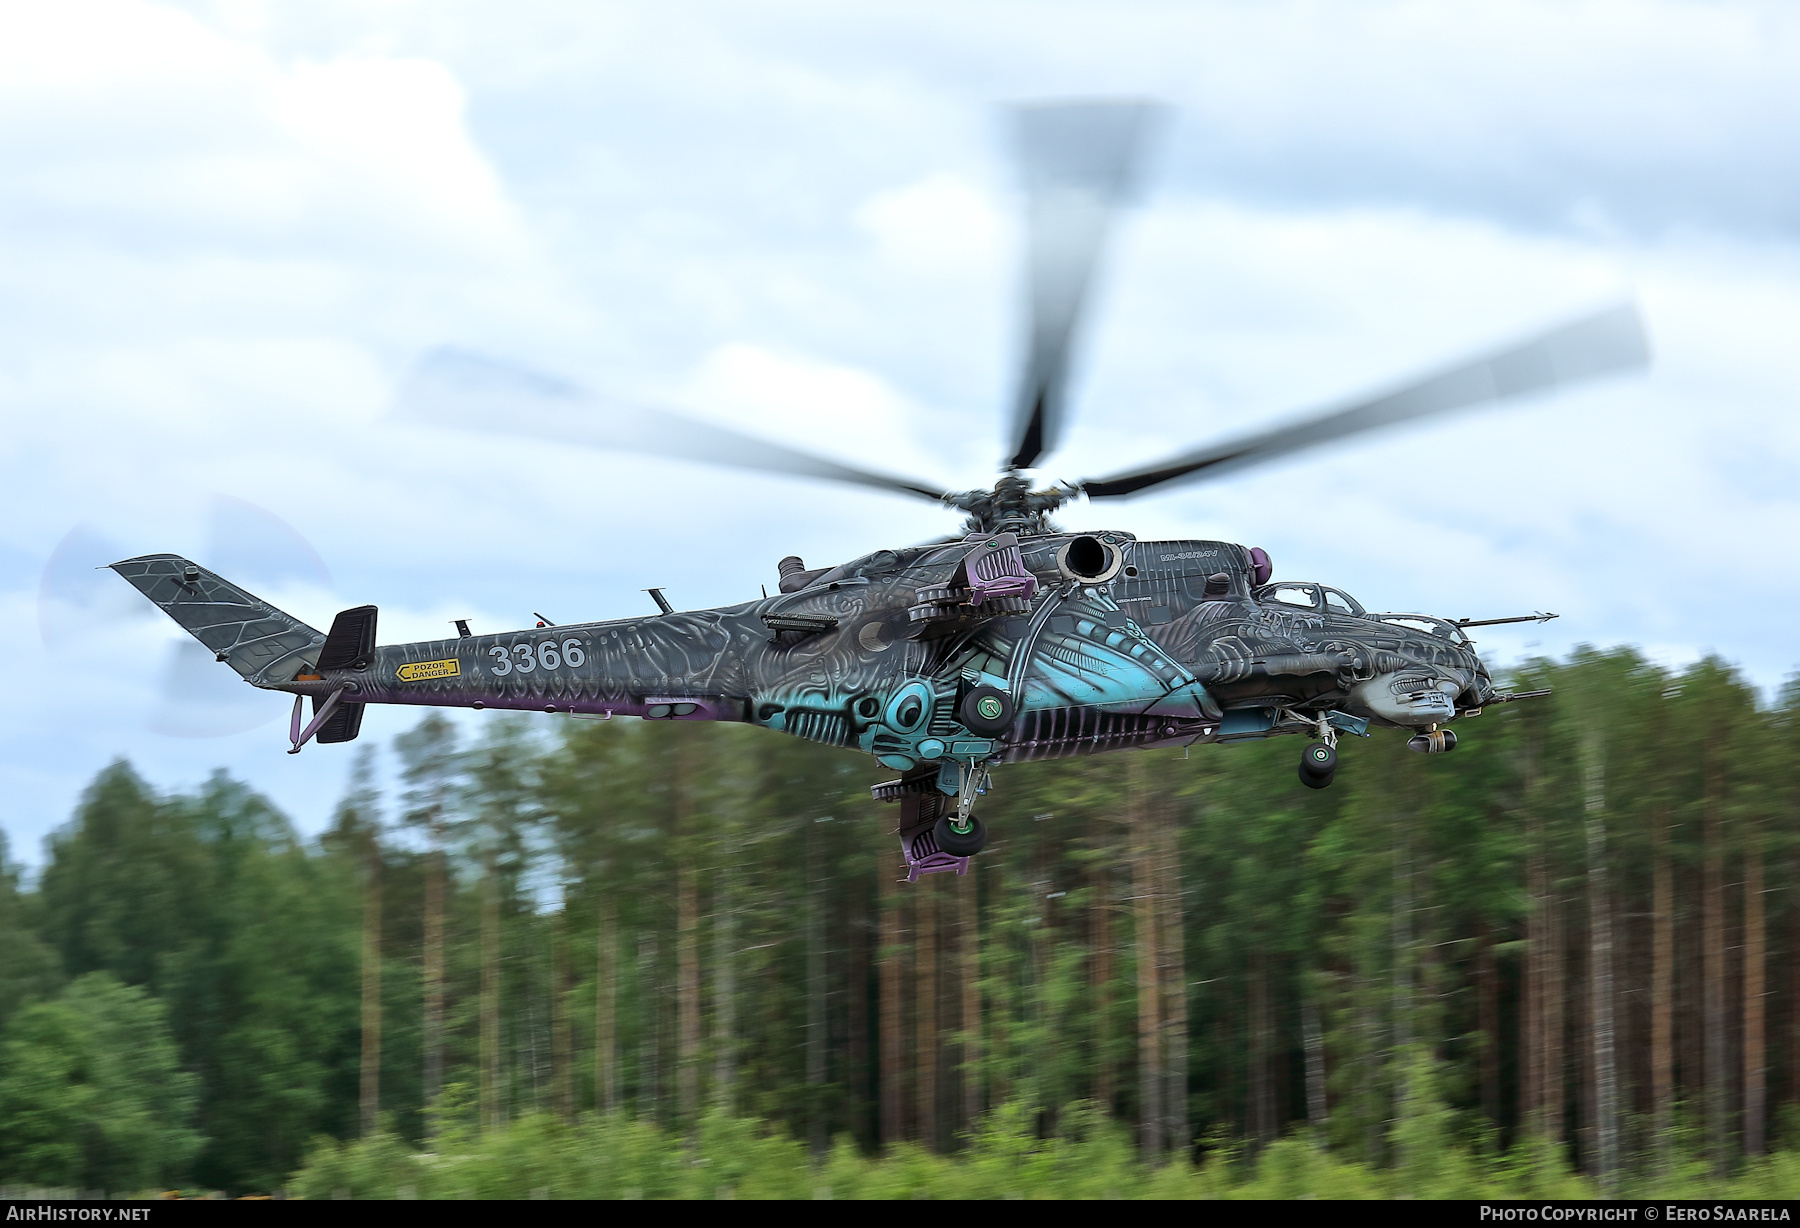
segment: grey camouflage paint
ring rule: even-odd
[[[813,740],[868,751],[893,770],[1057,757],[1138,746],[1202,743],[1315,731],[1327,712],[1339,727],[1431,728],[1497,699],[1486,671],[1459,630],[1419,615],[1402,624],[1356,610],[1300,609],[1268,600],[1276,584],[1253,589],[1251,556],[1243,546],[1211,541],[1139,542],[1124,533],[1056,534],[1019,538],[1020,557],[1039,585],[1023,611],[989,614],[977,607],[922,623],[910,615],[923,589],[946,584],[964,557],[990,537],[875,554],[826,571],[801,590],[728,607],[379,647],[362,666],[313,674],[327,637],[179,555],[150,555],[113,564],[114,569],[254,686],[312,696],[315,706],[342,687],[346,703],[411,704],[752,723]],[[958,716],[958,698],[973,686],[991,686],[1011,696],[1017,719],[997,737],[972,733]],[[1082,536],[1100,544],[1107,564],[1083,577],[1057,561]],[[828,630],[773,630],[768,620],[797,619]],[[1208,597],[1206,579],[1226,576],[1228,591]]]

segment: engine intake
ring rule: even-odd
[[[1066,578],[1085,584],[1099,584],[1111,580],[1124,564],[1123,553],[1115,546],[1090,535],[1080,535],[1065,542],[1058,552],[1057,559],[1058,568]]]

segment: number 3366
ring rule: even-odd
[[[497,645],[487,650],[493,659],[492,672],[495,676],[504,676],[515,672],[525,674],[538,670],[553,671],[564,665],[578,667],[585,663],[585,654],[580,640],[571,638],[562,641],[560,647],[553,641],[544,641],[535,646],[528,644],[516,644],[510,649]]]

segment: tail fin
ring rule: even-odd
[[[179,555],[153,554],[113,563],[111,567],[205,646],[253,685],[270,689],[291,681],[302,669],[316,667],[327,638],[316,630]]]
[[[374,658],[378,609],[371,604],[342,611],[336,616],[316,663],[318,670],[364,669]],[[358,737],[365,704],[341,701],[317,732],[317,740],[322,744],[349,742]],[[312,711],[317,715],[324,701],[315,694]]]

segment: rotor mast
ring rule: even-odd
[[[949,493],[943,496],[944,503],[967,513],[965,532],[972,534],[1011,532],[1021,535],[1039,535],[1057,531],[1048,516],[1080,492],[1077,487],[1065,483],[1034,491],[1028,478],[1021,476],[1018,468],[1009,468],[991,489]]]

